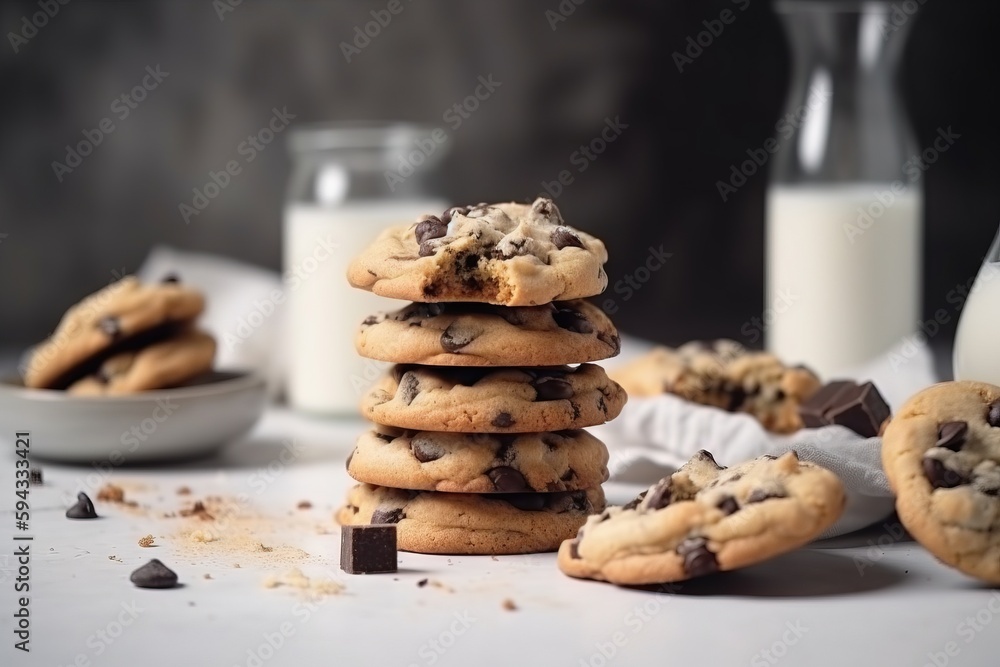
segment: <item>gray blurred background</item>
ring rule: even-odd
[[[135,271],[154,243],[213,252],[278,269],[280,262],[281,209],[291,160],[279,136],[188,226],[177,209],[233,156],[238,144],[267,123],[273,107],[285,108],[300,122],[355,119],[402,119],[441,125],[444,111],[474,91],[480,74],[501,82],[496,92],[449,137],[451,147],[438,186],[454,203],[531,198],[569,165],[570,153],[599,134],[607,118],[619,117],[629,128],[557,200],[569,223],[604,237],[612,256],[607,270],[613,283],[643,262],[650,246],[662,246],[674,256],[614,317],[624,331],[672,344],[696,337],[741,337],[740,326],[762,310],[765,175],[758,174],[724,204],[714,184],[773,132],[790,78],[785,38],[768,2],[756,0],[681,74],[671,56],[732,1],[587,0],[553,30],[545,11],[558,9],[560,0],[402,0],[404,11],[349,64],[339,47],[387,1],[277,2],[246,0],[219,16],[219,1],[69,2],[24,44],[9,36],[22,32],[24,17],[39,12],[38,0],[0,4],[0,228],[0,348],[19,347],[45,336],[68,305],[112,280],[113,271]],[[927,0],[910,35],[901,83],[919,145],[926,146],[943,126],[962,136],[926,173],[925,313],[941,307],[948,292],[974,275],[1000,220],[998,149],[1000,136],[993,99],[998,4]],[[112,101],[142,80],[147,65],[170,73],[73,172],[58,180],[51,164],[107,115]]]

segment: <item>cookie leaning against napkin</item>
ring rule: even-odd
[[[180,283],[176,277],[170,275],[160,283],[143,283],[133,276],[128,276],[87,297],[66,312],[52,335],[33,350],[22,369],[25,387],[62,390],[81,395],[120,395],[177,386],[212,369],[217,344],[212,336],[196,328],[195,321],[205,308],[205,300],[201,293]]]

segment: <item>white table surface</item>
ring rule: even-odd
[[[95,491],[93,470],[42,463],[46,484],[32,489],[31,654],[13,650],[14,571],[12,441],[2,433],[5,499],[0,505],[6,543],[0,553],[0,609],[3,665],[347,665],[727,665],[1000,665],[1000,590],[989,589],[940,564],[908,538],[896,539],[884,527],[822,543],[753,568],[686,584],[669,593],[627,589],[565,577],[556,569],[554,554],[491,558],[400,554],[397,575],[350,576],[339,570],[339,535],[330,517],[350,484],[342,463],[362,423],[308,419],[274,408],[247,441],[233,444],[213,459],[150,469],[120,468],[109,476],[143,507],[138,511],[98,502],[99,521],[69,521],[63,512],[79,489]],[[290,568],[248,558],[236,569],[231,556],[193,558],[178,535],[179,519],[161,516],[205,495],[232,496],[247,493],[252,509],[276,518],[263,540],[274,546],[300,547],[309,555],[296,565],[309,576],[337,580],[347,586],[342,594],[310,599],[293,590],[264,588],[264,577]],[[184,587],[171,590],[140,590],[128,583],[129,572],[154,556],[178,571]],[[298,454],[286,465],[281,463],[282,441],[293,441]],[[628,500],[632,491],[607,485],[610,501]],[[158,547],[141,549],[136,540],[151,532]],[[181,484],[194,490],[189,498],[175,495]],[[314,503],[311,511],[294,508],[304,498]],[[417,587],[424,577],[445,585]],[[501,607],[509,597],[517,611]]]

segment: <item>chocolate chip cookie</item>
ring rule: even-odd
[[[414,303],[399,310],[370,317],[363,322],[356,340],[357,351],[364,357],[390,362],[466,366],[536,366],[559,365],[599,360],[617,355],[620,350],[620,340],[616,328],[599,308],[582,299],[539,306],[507,307],[473,303]]]
[[[890,484],[897,497],[896,508],[902,522],[913,537],[943,562],[969,575],[994,584],[1000,584],[1000,387],[978,382],[949,382],[935,385],[913,396],[890,422],[883,439],[882,460]]]
[[[749,351],[734,341],[721,340],[710,343],[693,342],[676,349],[658,347],[632,362],[612,372],[612,376],[633,396],[640,397],[671,393],[690,401],[730,411],[747,413],[757,418],[766,429],[779,433],[790,433],[804,427],[798,411],[800,404],[820,389],[821,382],[813,372],[803,367],[788,367],[772,354]]]
[[[626,506],[609,508],[599,515],[590,517],[574,539],[562,543],[558,556],[559,569],[570,576],[602,580],[625,585],[673,582],[751,565],[795,549],[816,538],[841,515],[846,495],[838,476],[817,465],[799,460],[793,451],[779,457],[764,456],[731,468],[720,467],[709,453],[703,450],[671,476],[663,479]]]
[[[530,205],[516,203],[482,204],[450,208],[441,215],[424,215],[417,223],[389,228],[348,267],[348,279],[352,285],[386,297],[422,302],[470,301],[512,306],[537,305],[598,295],[606,288],[607,276],[603,268],[608,256],[604,244],[594,237],[565,225],[558,208],[549,198],[539,198]]]
[[[175,334],[179,327],[194,320],[205,308],[202,294],[181,284],[174,279],[157,284],[142,284],[134,276],[128,276],[88,297],[67,311],[51,337],[34,350],[24,370],[24,382],[27,387],[63,389],[96,370],[104,360],[120,351],[133,350]]]
[[[597,487],[608,478],[608,452],[601,441],[582,430],[545,433],[510,434],[473,434],[409,431],[380,426],[361,436],[347,463],[348,473],[359,481],[396,488],[464,493],[510,493],[570,491]]]
[[[118,353],[103,361],[94,373],[74,382],[68,389],[69,393],[81,395],[120,395],[176,386],[211,370],[216,350],[216,343],[213,337],[198,330],[188,329],[172,337],[137,350]]]
[[[567,430],[600,424],[617,417],[626,401],[626,394],[618,384],[608,378],[601,367],[583,363],[579,367],[503,368],[441,367],[396,365],[362,399],[361,410],[363,416],[377,423],[407,429],[456,432],[533,432]]]
[[[503,494],[481,495],[410,491],[360,484],[349,491],[346,505],[337,512],[337,520],[344,525],[373,524],[397,524],[398,549],[423,553],[450,554],[512,554],[555,551],[563,540],[573,536],[589,515],[604,508],[604,495],[600,488],[568,492],[543,494]]]

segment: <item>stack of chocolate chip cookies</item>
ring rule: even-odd
[[[66,312],[52,336],[34,349],[22,370],[25,387],[66,390],[70,393],[82,395],[114,396],[177,386],[211,370],[216,352],[216,342],[212,336],[196,327],[195,321],[205,308],[205,299],[201,293],[180,283],[176,277],[170,276],[159,283],[143,283],[133,276],[126,277],[89,296]]]
[[[582,429],[617,417],[626,400],[625,391],[592,362],[619,354],[618,332],[602,311],[582,299],[604,291],[606,250],[600,240],[566,226],[552,200],[541,198],[530,205],[511,203],[451,208],[443,214],[386,230],[348,269],[350,284],[383,296],[415,302],[400,309],[366,318],[357,337],[357,351],[367,358],[394,364],[362,399],[362,413],[376,425],[361,437],[346,466],[358,484],[336,516],[345,525],[396,523],[399,549],[426,553],[507,554],[556,550],[564,539],[573,537],[588,515],[604,510],[602,483],[608,478],[606,446]]]

